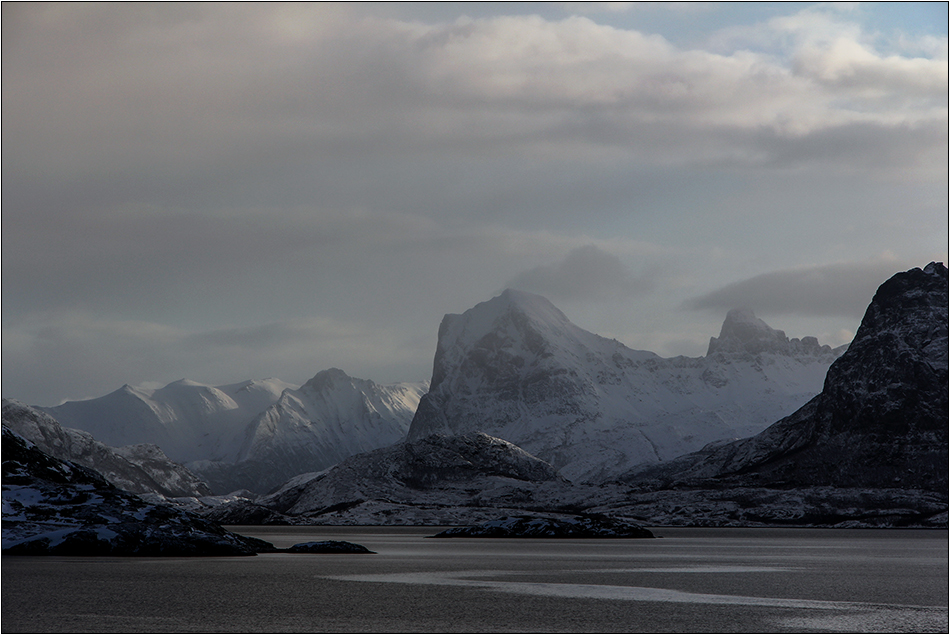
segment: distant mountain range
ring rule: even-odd
[[[636,519],[647,524],[734,526],[778,525],[947,527],[948,387],[948,275],[942,263],[897,274],[879,288],[849,349],[830,367],[822,392],[793,413],[749,439],[715,442],[698,452],[631,471],[620,481],[597,484],[570,483],[550,469],[550,465],[503,441],[481,434],[432,434],[352,458],[324,472],[300,476],[269,497],[216,510],[231,522],[240,522],[241,514],[271,512],[274,522],[337,524],[460,524],[482,521],[494,512],[596,513]],[[474,376],[486,381],[470,383],[484,399],[492,361],[516,369],[497,385],[508,402],[529,361],[513,362],[512,351],[523,354],[525,348],[457,326],[476,323],[491,334],[500,322],[477,319],[494,311],[446,319],[439,342],[481,342],[499,345],[475,356],[453,357]],[[526,338],[538,361],[552,357],[542,338]],[[518,310],[503,312],[501,325],[523,324],[531,319]],[[603,358],[586,356],[586,366],[596,369]],[[450,373],[440,374],[437,363],[433,391]],[[521,296],[516,304],[537,303],[537,296]],[[575,344],[574,353],[587,351],[565,336],[557,341]],[[616,349],[617,345],[590,338],[586,341]],[[747,325],[762,327],[745,315],[741,320]],[[562,332],[572,329],[562,320]],[[508,333],[529,332],[514,328]]]
[[[524,511],[571,515],[583,511],[637,519],[652,524],[894,526],[947,526],[948,327],[947,270],[941,263],[895,275],[878,289],[847,352],[820,345],[814,338],[790,339],[745,310],[731,311],[705,357],[665,359],[580,330],[543,297],[510,290],[460,315],[447,315],[440,326],[432,383],[381,386],[330,368],[295,390],[274,379],[215,388],[181,380],[155,391],[126,387],[103,398],[44,409],[77,427],[94,428],[103,438],[141,441],[162,436],[219,493],[245,488],[229,497],[203,497],[198,489],[174,499],[177,504],[227,523],[453,524]],[[123,461],[143,467],[140,474],[113,476],[128,482],[181,471],[156,449],[109,448],[86,433],[63,428],[50,416],[9,400],[2,411],[25,435],[38,438],[48,452],[86,458],[105,472]],[[144,469],[146,460],[163,460],[161,469]]]
[[[322,371],[298,389],[277,379],[255,380],[215,387],[188,380],[179,380],[157,390],[126,386],[103,397],[41,409],[65,426],[89,432],[99,441],[115,445],[147,443],[158,445],[173,459],[183,463],[221,495],[241,488],[262,494],[299,473],[326,468],[351,455],[389,445],[403,439],[421,396],[426,390],[425,382],[385,385],[350,377],[338,369]]]
[[[297,390],[285,389],[276,402],[254,418],[245,428],[243,441],[235,462],[194,461],[188,464],[191,469],[204,477],[219,494],[242,489],[265,493],[301,473],[325,469],[351,456],[393,444],[404,439],[420,399],[427,389],[427,382],[380,385],[368,380],[353,378],[338,369],[328,369],[319,373]]]
[[[298,389],[273,378],[215,387],[183,379],[159,389],[126,386],[104,397],[41,408],[64,426],[86,431],[109,445],[154,444],[206,481],[217,495],[242,489],[262,495],[299,473],[320,471],[356,454],[431,435],[483,432],[519,445],[554,466],[568,480],[601,482],[618,476],[640,463],[668,460],[716,440],[749,436],[816,395],[829,365],[840,353],[812,338],[790,339],[746,311],[730,311],[705,357],[664,359],[648,351],[636,351],[576,327],[545,298],[511,289],[461,315],[446,315],[440,328],[431,391],[427,382],[384,385],[350,377],[337,368],[322,371]]]
[[[105,396],[93,399],[67,402],[54,407],[41,408],[64,426],[87,431],[100,441],[115,446],[143,443],[151,443],[159,446],[176,461],[185,462],[197,460],[236,461],[250,421],[277,401],[284,390],[294,386],[276,379],[257,380],[216,387],[182,379],[157,390],[127,385]]]

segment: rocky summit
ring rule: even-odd
[[[721,328],[719,338],[711,337],[707,352],[707,357],[719,353],[745,353],[755,355],[766,353],[786,355],[823,356],[841,354],[834,352],[829,345],[820,345],[817,338],[808,336],[800,339],[796,338],[789,339],[783,331],[772,328],[762,320],[756,317],[752,309],[733,309],[728,312]]]

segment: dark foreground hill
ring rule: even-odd
[[[707,485],[792,488],[801,487],[888,488],[917,489],[947,492],[948,448],[948,269],[941,263],[932,263],[924,269],[915,269],[895,275],[879,287],[849,348],[829,369],[822,392],[799,410],[751,438],[712,446],[669,462],[627,475],[625,481],[662,488]]]
[[[72,462],[60,460],[42,452],[29,442],[4,426],[2,430],[3,478],[3,553],[13,555],[148,556],[220,556],[253,555],[258,552],[274,550],[269,543],[231,533],[213,523],[170,506],[151,504],[131,493],[115,487],[95,471]]]

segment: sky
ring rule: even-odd
[[[101,396],[125,384],[157,386],[183,378],[214,385],[271,377],[298,384],[330,366],[380,383],[429,380],[440,321],[512,287],[544,295],[582,328],[664,356],[702,356],[730,308],[747,308],[790,337],[814,336],[833,347],[850,341],[877,286],[896,272],[948,259],[948,9],[946,3],[614,3],[114,4],[2,3],[2,395],[39,406]]]

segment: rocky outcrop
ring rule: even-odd
[[[48,414],[14,400],[3,399],[2,416],[3,425],[35,444],[38,449],[62,460],[72,461],[96,471],[117,487],[138,494],[154,494],[165,497],[204,496],[211,494],[209,486],[183,466],[170,460],[156,445],[144,444],[117,448],[108,446],[94,439],[90,433],[63,427]]]
[[[315,541],[295,544],[284,551],[291,553],[339,554],[374,554],[374,552],[361,545],[344,541],[338,541],[330,540],[328,541]]]
[[[849,348],[829,369],[822,392],[799,410],[752,438],[714,445],[662,465],[634,471],[624,479],[628,482],[650,488],[688,487],[785,487],[892,488],[938,492],[946,498],[948,460],[948,272],[943,263],[932,263],[923,269],[914,269],[896,275],[879,287]]]
[[[235,501],[207,511],[210,517],[238,524],[251,521],[255,517],[268,517],[266,522],[298,524],[455,524],[498,515],[500,510],[549,505],[570,488],[570,484],[559,476],[553,467],[508,442],[479,433],[452,437],[437,435],[354,456],[323,472],[299,475],[272,494],[253,502]]]
[[[899,528],[919,528],[946,529],[948,524],[947,492],[894,488],[847,488],[827,486],[786,488],[737,486],[731,487],[724,483],[707,482],[707,487],[680,486],[673,489],[652,490],[641,488],[629,490],[611,500],[589,506],[587,511],[633,518],[648,526],[751,527]]]
[[[229,532],[211,522],[167,505],[151,504],[135,495],[115,487],[96,472],[75,463],[60,460],[42,452],[33,444],[3,426],[2,437],[3,471],[3,516],[2,547],[4,555],[151,556],[222,556],[249,555],[274,549],[269,543]]]
[[[733,309],[728,312],[721,329],[719,338],[711,337],[707,352],[707,357],[719,353],[745,353],[753,355],[767,353],[796,356],[824,356],[840,354],[846,347],[834,352],[830,346],[820,345],[816,337],[793,338],[789,339],[782,330],[776,330],[754,315],[751,309]]]

